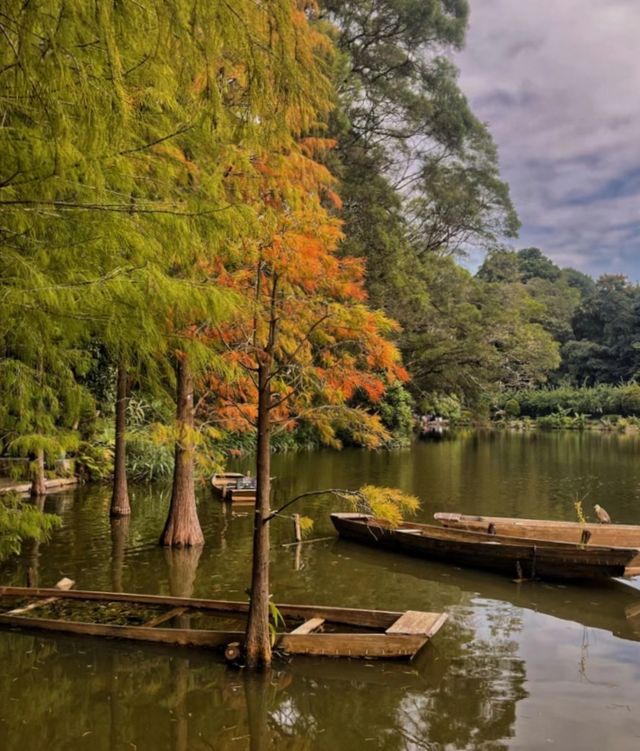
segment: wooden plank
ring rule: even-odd
[[[387,629],[385,633],[390,634],[417,634],[431,637],[443,624],[447,620],[447,615],[443,613],[435,613],[409,610],[402,615],[398,620]]]
[[[640,604],[633,604],[625,607],[625,615],[626,619],[632,619],[640,616]]]
[[[533,537],[578,543],[584,530],[591,532],[590,544],[627,547],[640,547],[640,525],[622,524],[603,524],[591,522],[584,523],[569,521],[543,520],[488,516],[477,516],[452,513],[435,513],[434,518],[445,527],[462,529],[486,531],[489,524],[493,524],[498,534],[508,536]]]
[[[383,634],[354,634],[336,633],[296,634],[283,634],[277,641],[278,647],[292,654],[338,657],[379,658],[411,658],[427,643],[428,639],[421,635]]]
[[[177,607],[165,613],[159,615],[151,619],[143,625],[145,627],[152,628],[171,619],[175,617],[184,614],[189,609],[185,607]]]
[[[18,615],[52,603],[60,599],[57,595],[29,603],[25,606],[8,611],[7,615]],[[74,586],[75,582],[67,577],[63,577],[55,586],[55,590],[66,591],[70,589]]]
[[[64,621],[16,616],[0,615],[0,625],[4,625],[29,630],[33,630],[133,640],[184,646],[217,647],[225,646],[230,642],[243,640],[244,633],[240,631],[223,631],[188,629],[152,628],[145,626],[124,626]]]
[[[318,630],[323,626],[325,622],[325,618],[313,618],[306,621],[298,627],[290,632],[292,634],[308,634]]]
[[[57,596],[63,599],[92,600],[110,602],[123,602],[141,604],[181,606],[196,610],[244,614],[248,613],[248,603],[194,598],[185,598],[159,595],[73,590],[61,592],[51,588],[6,587],[0,587],[0,596],[27,596],[35,598]],[[303,618],[322,617],[327,621],[333,623],[374,628],[387,628],[403,613],[396,611],[369,610],[325,606],[278,604],[278,608],[283,615]]]

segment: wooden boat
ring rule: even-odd
[[[243,641],[248,603],[155,595],[38,588],[0,587],[0,626],[12,628],[106,637],[173,645],[204,647],[224,650]],[[276,635],[274,648],[290,654],[338,657],[411,659],[421,650],[446,621],[446,614],[414,611],[399,612],[302,605],[277,605],[289,629]],[[189,628],[181,627],[188,615]]]
[[[518,538],[437,526],[404,522],[394,528],[387,522],[369,515],[353,513],[333,513],[331,519],[340,536],[367,545],[394,550],[458,565],[499,571],[515,578],[584,579],[631,576],[640,575],[640,550],[634,548],[606,547],[554,541]]]
[[[497,534],[502,536],[551,540],[577,543],[587,540],[587,544],[620,547],[633,547],[640,548],[640,525],[587,523],[564,521],[524,519],[494,516],[479,516],[456,513],[436,513],[433,518],[445,527],[450,528],[487,532],[490,528]]]
[[[250,477],[241,473],[229,472],[212,475],[211,484],[213,494],[222,501],[233,503],[255,503],[257,486],[255,477]]]

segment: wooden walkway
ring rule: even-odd
[[[0,478],[0,493],[16,492],[25,495],[29,495],[31,490],[31,482],[19,481],[17,482],[8,478]],[[78,479],[74,477],[72,478],[59,478],[49,479],[45,481],[45,486],[47,493],[60,492],[75,487],[78,483]]]

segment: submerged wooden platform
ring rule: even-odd
[[[243,640],[248,603],[155,595],[40,588],[0,587],[0,626],[24,629],[219,649]],[[447,619],[445,613],[401,612],[284,604],[277,607],[287,622],[297,624],[290,630],[276,634],[275,648],[291,654],[340,657],[403,659],[412,659],[438,631]],[[59,606],[60,602],[75,603],[121,604],[155,611],[144,623],[134,625],[109,622],[91,622],[72,616],[73,608],[66,608],[65,617],[52,617],[47,608]],[[174,619],[188,617],[200,620],[203,626],[183,628],[180,624],[170,625]],[[8,601],[25,598],[32,602],[4,609]],[[221,628],[208,628],[204,626],[215,625],[217,619]]]

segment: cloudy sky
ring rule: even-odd
[[[570,265],[597,276],[603,273],[624,273],[640,281],[640,0],[471,0],[471,19],[466,49],[456,58],[461,70],[461,85],[478,116],[487,123],[499,147],[502,172],[510,187],[523,226],[517,246],[537,245],[562,266]]]

